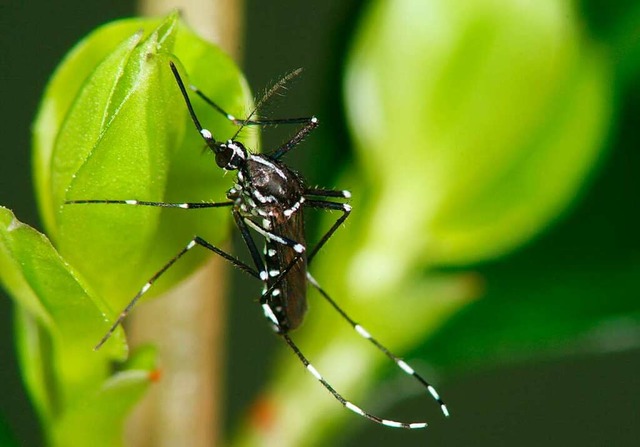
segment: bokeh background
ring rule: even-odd
[[[420,358],[436,376],[439,390],[452,407],[453,417],[449,421],[434,420],[428,432],[410,433],[386,429],[353,420],[331,445],[478,445],[538,445],[635,446],[640,442],[640,376],[640,236],[638,127],[640,123],[640,8],[631,1],[584,0],[569,2],[580,34],[605,52],[613,71],[611,123],[595,166],[569,204],[531,240],[490,260],[443,269],[447,272],[471,271],[481,280],[482,297],[451,319],[426,342],[417,346],[408,358]],[[246,1],[241,65],[256,92],[283,73],[297,67],[304,67],[304,74],[273,112],[281,116],[296,116],[310,111],[321,118],[323,126],[290,160],[314,184],[332,185],[354,158],[354,140],[347,125],[343,93],[345,63],[368,2],[352,1],[296,2],[295,1]],[[0,151],[0,204],[13,210],[20,219],[39,228],[30,173],[30,126],[47,79],[63,55],[79,39],[101,23],[136,14],[136,3],[121,1],[52,3],[41,1],[24,3],[4,1],[0,5],[1,126],[3,147]],[[254,355],[251,342],[265,334],[264,324],[252,300],[230,299],[225,424],[232,431],[268,377],[258,374],[280,349],[275,336],[269,346]],[[42,441],[36,418],[21,383],[12,340],[11,301],[4,296],[0,301],[0,427],[25,446],[38,446]],[[399,402],[394,410],[408,417],[421,413],[426,401],[421,395]],[[390,370],[382,376],[382,384],[366,401],[372,404],[393,392],[394,371]],[[275,132],[266,136],[277,142],[281,135]],[[486,96],[486,108],[492,108],[492,97]]]

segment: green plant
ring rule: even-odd
[[[212,223],[196,216],[186,216],[179,231],[174,228],[172,216],[150,208],[132,213],[117,207],[65,206],[64,200],[103,197],[145,197],[156,200],[169,200],[176,195],[206,197],[211,191],[224,190],[199,159],[197,136],[184,132],[188,119],[169,67],[169,60],[179,61],[203,88],[220,92],[230,110],[243,110],[250,98],[246,84],[229,58],[182,26],[175,13],[164,20],[134,19],[117,22],[99,29],[77,45],[67,57],[50,82],[37,119],[34,134],[34,166],[38,198],[48,235],[55,243],[55,249],[46,237],[18,221],[9,210],[2,208],[2,280],[17,302],[17,339],[25,381],[51,445],[115,445],[120,442],[123,419],[154,377],[155,359],[147,347],[136,353],[114,373],[110,364],[127,359],[127,348],[121,328],[101,351],[91,351],[118,313],[156,268],[173,255],[171,243],[195,232],[215,242],[226,236],[228,216]],[[194,256],[174,269],[156,291],[175,283],[202,262],[204,256]],[[197,111],[220,134],[233,132],[233,127],[207,109]]]
[[[490,269],[477,275],[477,264],[509,255],[544,231],[574,204],[602,158],[619,100],[619,92],[638,70],[637,57],[615,60],[632,41],[636,13],[628,15],[621,32],[595,36],[579,26],[580,16],[573,4],[550,1],[506,4],[496,0],[414,2],[373,1],[359,25],[347,67],[345,94],[357,159],[337,183],[353,191],[354,214],[314,263],[313,272],[342,304],[396,352],[424,359],[450,372],[563,353],[609,323],[608,338],[639,320],[635,298],[637,265],[611,255],[610,263],[555,265],[532,272],[526,261],[499,275]],[[217,244],[226,238],[228,217],[218,212],[215,222],[198,214],[105,207],[61,207],[65,199],[108,198],[191,201],[221,197],[227,185],[198,154],[201,143],[190,124],[166,66],[173,53],[194,82],[206,92],[220,92],[228,110],[241,117],[249,107],[248,91],[238,70],[220,52],[195,37],[171,16],[164,21],[126,21],[108,26],[78,46],[58,71],[45,96],[36,129],[35,165],[38,196],[46,227],[59,253],[39,233],[19,223],[8,210],[2,210],[0,273],[17,302],[17,335],[25,379],[52,445],[118,444],[123,416],[148,386],[155,366],[152,349],[136,354],[113,375],[110,362],[124,360],[127,349],[121,332],[98,353],[89,352],[118,312],[150,275],[195,233]],[[288,351],[280,358],[262,399],[269,411],[262,425],[251,419],[232,439],[233,445],[310,445],[326,443],[351,416],[309,378]],[[329,310],[314,305],[313,314],[295,338],[337,389],[356,402],[373,389],[390,369],[386,359],[367,347]],[[187,276],[203,258],[191,256],[154,290],[155,294]],[[204,107],[196,113],[221,135],[231,135],[233,128]]]

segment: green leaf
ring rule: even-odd
[[[33,163],[36,191],[42,218],[49,234],[56,230],[55,221],[55,209],[52,196],[50,163],[55,146],[57,134],[69,110],[85,80],[106,55],[114,51],[126,37],[133,41],[141,37],[134,34],[139,30],[131,28],[125,20],[114,24],[106,25],[78,43],[74,49],[68,53],[58,68],[55,75],[49,82],[34,124],[33,143]],[[122,29],[124,24],[126,29]]]
[[[38,192],[47,223],[61,251],[83,274],[99,294],[107,298],[113,309],[119,310],[131,299],[145,281],[180,250],[196,234],[216,244],[227,234],[229,213],[213,210],[187,213],[181,210],[115,205],[63,205],[65,200],[98,199],[132,199],[158,201],[222,201],[228,184],[210,154],[203,154],[203,141],[187,115],[185,106],[169,67],[169,60],[179,58],[185,83],[191,81],[235,116],[243,116],[251,103],[248,88],[238,69],[228,57],[177,22],[177,15],[171,15],[163,22],[147,19],[131,19],[102,27],[80,43],[58,70],[49,85],[36,125],[34,151]],[[196,97],[193,104],[200,119],[219,140],[229,138],[237,128]],[[190,273],[208,254],[195,250],[164,276],[151,293],[157,293]],[[94,62],[93,70],[79,70],[77,79],[70,76],[77,66],[85,67]],[[255,135],[248,135],[247,146],[255,148]],[[72,96],[74,101],[64,101],[62,97]]]
[[[362,163],[375,183],[374,195],[377,207],[369,238],[378,258],[391,259],[403,252],[408,261],[414,257],[429,265],[462,265],[489,259],[511,251],[546,228],[574,199],[598,161],[609,125],[612,105],[610,61],[582,36],[570,3],[549,1],[505,4],[491,0],[469,1],[441,1],[375,2],[370,9],[352,51],[346,82],[349,116]],[[394,218],[410,212],[410,219]],[[384,235],[394,233],[393,243]]]
[[[17,220],[10,210],[0,207],[0,278],[4,286],[22,310],[18,312],[18,338],[19,354],[26,382],[43,419],[51,419],[63,408],[80,400],[106,377],[112,359],[121,359],[127,354],[120,329],[116,334],[115,341],[97,353],[91,350],[110,326],[105,316],[105,305],[93,294],[80,277],[56,251],[45,236]]]
[[[51,172],[54,207],[58,210],[56,240],[62,254],[79,268],[101,296],[111,297],[126,290],[129,300],[141,283],[137,270],[130,267],[144,263],[153,240],[160,215],[160,208],[128,209],[124,206],[98,206],[64,205],[64,200],[161,197],[166,182],[169,152],[178,144],[178,132],[169,120],[174,117],[168,111],[178,110],[179,98],[168,94],[172,81],[168,54],[174,37],[167,38],[161,26],[142,41],[137,33],[107,57],[84,83],[58,134],[52,159]],[[135,220],[130,217],[131,211],[137,212]],[[168,29],[173,32],[175,22]],[[115,238],[114,234],[128,237]]]
[[[141,370],[128,370],[115,374],[96,391],[75,408],[70,409],[65,413],[56,427],[54,437],[57,446],[77,446],[114,447],[122,444],[124,419],[146,391],[150,383],[149,371]]]
[[[43,425],[50,425],[58,408],[57,395],[53,379],[54,374],[53,367],[51,339],[43,325],[21,305],[15,304],[14,309],[14,322],[16,349],[19,363],[21,367],[21,375],[34,407]]]
[[[96,199],[170,201],[222,201],[228,184],[210,153],[203,152],[204,142],[191,121],[168,63],[172,60],[180,67],[184,83],[195,82],[207,95],[234,115],[242,117],[252,105],[247,84],[230,58],[183,26],[175,13],[164,19],[130,19],[103,26],[79,43],[65,59],[49,83],[34,128],[34,168],[38,198],[45,223],[61,254],[57,252],[44,236],[18,222],[8,210],[3,210],[0,268],[3,281],[16,300],[17,338],[24,377],[52,445],[118,445],[124,416],[147,388],[155,360],[155,351],[145,348],[126,364],[127,370],[109,378],[112,360],[123,360],[127,353],[120,328],[112,341],[95,354],[92,349],[107,331],[114,316],[155,272],[197,235],[218,244],[227,233],[229,212],[185,212],[146,207],[66,204],[68,200]],[[233,136],[238,128],[196,96],[193,105],[202,123],[221,141]],[[153,290],[155,294],[189,274],[209,253],[195,252],[176,265]],[[245,143],[256,150],[256,134],[246,134]]]
[[[121,329],[116,330],[113,341],[95,353],[92,349],[111,326],[105,315],[105,305],[91,293],[82,280],[54,249],[44,235],[18,221],[9,210],[0,207],[0,279],[16,302],[16,332],[19,358],[24,379],[47,434],[54,446],[86,446],[88,440],[107,446],[117,445],[122,435],[122,421],[133,405],[142,396],[150,381],[150,372],[155,366],[155,353],[146,349],[135,355],[127,365],[137,370],[119,373],[109,379],[112,360],[122,360],[127,352]]]

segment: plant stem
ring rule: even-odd
[[[164,15],[175,9],[179,10],[184,20],[192,28],[198,32],[200,36],[218,45],[239,64],[242,56],[240,50],[244,28],[243,16],[244,6],[243,0],[140,0],[140,10],[143,15],[153,16]]]
[[[216,446],[220,436],[219,430],[222,374],[223,370],[225,321],[225,267],[223,259],[214,258],[192,276],[163,296],[143,305],[132,314],[132,322],[127,333],[133,346],[152,342],[158,349],[160,378],[136,409],[127,428],[128,445],[139,447],[157,447],[183,445],[196,446]]]
[[[161,379],[135,410],[126,428],[126,444],[137,447],[166,446],[214,446],[220,443],[220,432],[223,373],[225,321],[226,307],[224,299],[226,287],[224,261],[215,257],[192,276],[164,296],[142,306],[132,315],[128,333],[133,346],[150,342],[158,347]],[[166,14],[173,9],[180,10],[185,21],[202,36],[214,42],[238,61],[242,26],[242,0],[141,0],[139,6],[141,14],[155,16]]]

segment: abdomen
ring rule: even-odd
[[[286,275],[275,287],[267,299],[269,305],[279,321],[281,332],[287,332],[301,326],[307,309],[306,296],[307,285],[306,278],[306,251],[300,257]],[[268,276],[266,283],[268,288],[274,284],[282,271],[299,255],[294,249],[277,242],[266,240],[265,253],[265,260]],[[301,212],[293,214],[284,224],[279,225],[273,222],[272,229],[273,233],[301,244],[306,247],[304,236],[304,225]]]

